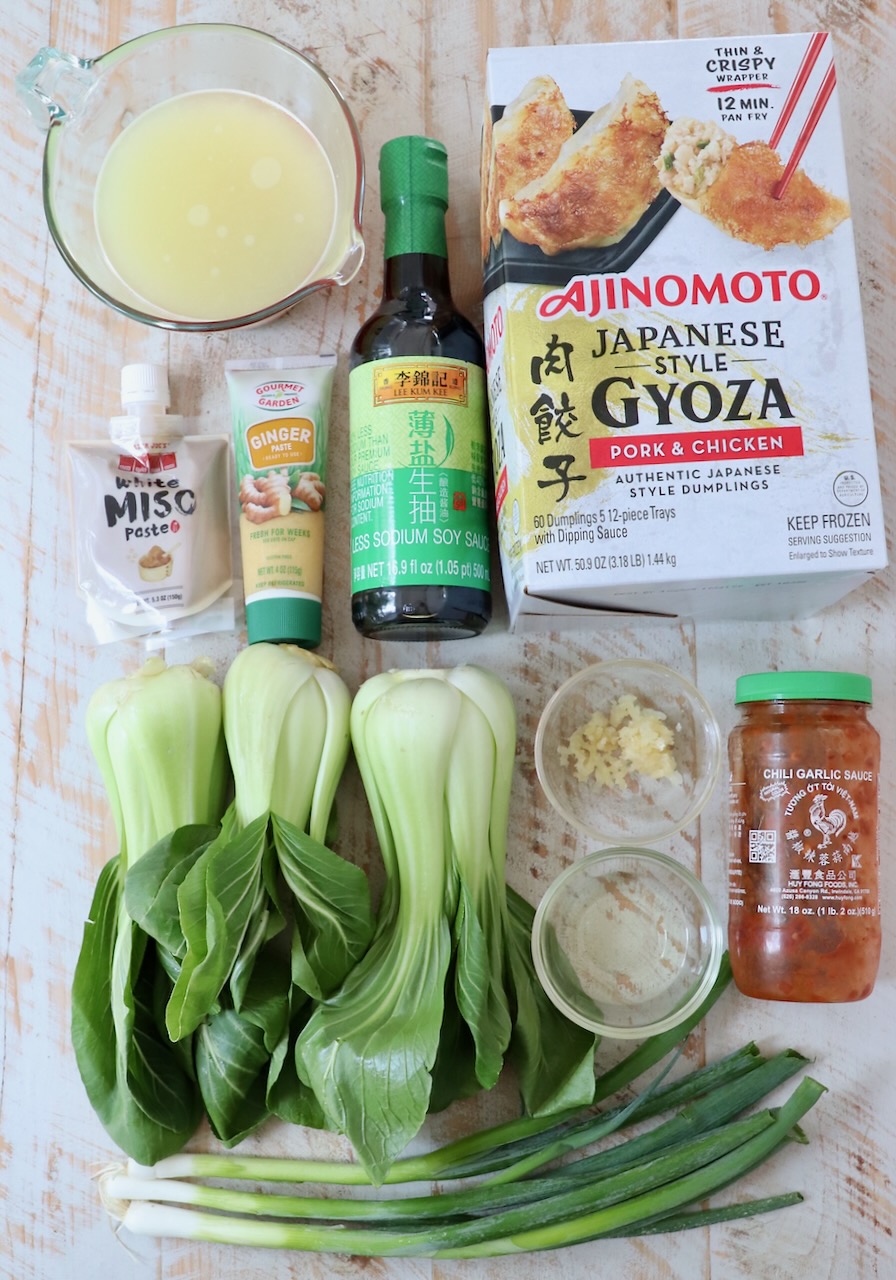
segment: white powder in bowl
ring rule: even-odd
[[[641,1006],[652,1000],[662,999],[679,984],[691,961],[688,952],[695,936],[693,925],[679,900],[649,875],[623,871],[610,871],[592,881],[589,899],[578,920],[569,922],[571,953],[575,955],[577,976],[586,994],[613,1017],[614,1007]]]

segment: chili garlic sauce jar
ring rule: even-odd
[[[870,995],[879,965],[881,934],[879,887],[878,812],[879,735],[866,717],[872,687],[868,677],[852,673],[797,671],[745,675],[736,680],[736,698],[741,718],[729,737],[730,788],[729,948],[735,984],[749,997],[790,1001],[847,1002]]]

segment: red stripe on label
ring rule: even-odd
[[[802,430],[799,425],[750,431],[693,431],[677,433],[632,436],[618,435],[589,440],[591,467],[597,469],[626,466],[739,459],[804,456]]]
[[[729,84],[717,86],[709,86],[707,92],[721,94],[726,93],[761,90],[776,90],[781,86],[767,82],[750,82],[752,83],[734,84]]]
[[[497,481],[495,499],[496,513],[499,515],[508,493],[508,483],[506,465],[502,470]]]

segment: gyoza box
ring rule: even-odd
[[[830,37],[818,33],[632,44],[499,49],[488,52],[482,203],[485,329],[500,552],[512,626],[547,625],[619,612],[722,618],[805,617],[842,596],[887,562],[849,198]]]

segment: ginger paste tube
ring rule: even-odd
[[[239,522],[248,636],[249,643],[284,641],[314,649],[320,642],[323,574],[324,520],[328,423],[336,355],[328,354],[226,362],[225,371],[232,407],[236,474],[240,507]]]

